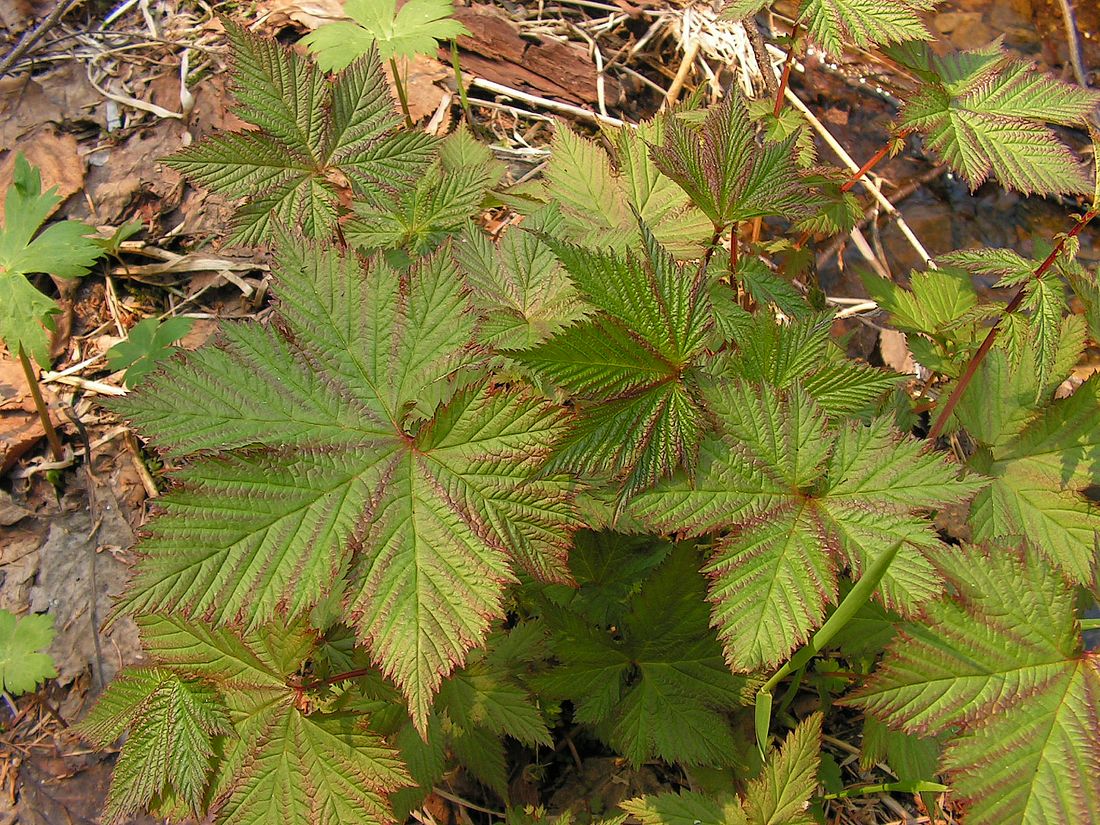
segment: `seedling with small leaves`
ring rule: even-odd
[[[342,21],[322,25],[302,40],[317,57],[317,63],[323,71],[342,71],[359,58],[375,50],[382,60],[388,61],[407,122],[412,126],[405,85],[396,59],[435,54],[440,41],[454,40],[461,36],[471,34],[465,26],[453,18],[453,0],[407,0],[398,11],[396,0],[346,0],[344,10],[351,22]],[[461,78],[456,78],[461,88]]]
[[[112,347],[107,353],[108,363],[113,370],[126,370],[125,382],[129,388],[135,387],[165,359],[175,351],[171,345],[188,334],[194,322],[192,318],[178,317],[161,321],[151,318],[143,319],[131,329],[127,338]]]
[[[46,651],[54,639],[55,631],[52,617],[47,614],[35,614],[19,617],[4,609],[0,609],[0,689],[6,694],[17,696],[33,691],[47,679],[56,677],[57,673],[53,659]]]

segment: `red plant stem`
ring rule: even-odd
[[[335,684],[347,680],[371,674],[376,672],[376,668],[361,668],[359,669],[343,672],[322,680],[315,680],[311,682],[300,684],[299,690],[311,690],[320,687]]]
[[[904,139],[912,131],[909,129],[903,129],[890,139],[856,172],[841,187],[841,192],[845,193],[849,191],[872,169],[888,154],[895,140],[900,139]]]
[[[734,222],[730,228],[730,252],[729,259],[731,284],[733,281],[738,264],[738,223]]]
[[[785,98],[785,93],[789,83],[789,79],[792,67],[795,44],[799,30],[799,24],[796,23],[791,32],[790,38],[791,42],[786,54],[784,62],[780,81],[773,110],[773,116],[778,117],[782,109]]]
[[[970,360],[951,394],[939,413],[928,435],[928,441],[931,445],[940,437],[947,422],[983,360],[993,346],[1003,318],[1016,310],[1023,301],[1026,293],[1027,281],[1018,290],[995,323],[990,329],[982,343]],[[1069,240],[1077,236],[1093,218],[1100,214],[1100,210],[1094,209],[1083,215],[1070,232],[1060,239],[1048,256],[1033,273],[1032,279],[1041,278],[1053,265]]]
[[[705,252],[701,262],[700,272],[705,271],[708,266],[719,241],[723,230],[721,226],[715,226],[715,230],[710,242]]]
[[[39,387],[30,360],[21,346],[19,352],[19,357],[32,397],[55,461],[61,462],[64,458],[64,450],[61,444],[60,439],[52,423],[50,416]]]

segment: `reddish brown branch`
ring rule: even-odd
[[[891,148],[896,140],[904,140],[910,133],[911,129],[903,129],[890,139],[856,172],[841,186],[841,192],[845,193],[849,191],[870,171],[890,153]]]
[[[1003,318],[1018,309],[1025,297],[1027,285],[1031,280],[1040,278],[1048,272],[1064,249],[1068,241],[1078,235],[1093,218],[1100,214],[1100,210],[1095,209],[1085,214],[1077,223],[1070,232],[1061,238],[1047,257],[1034,272],[1029,282],[1022,284],[1002,313],[988,332],[984,340],[970,360],[951,394],[939,413],[928,435],[928,443],[934,443],[942,433],[947,422],[983,360],[993,346]]]
[[[715,226],[715,231],[705,252],[701,262],[700,272],[705,271],[711,260],[720,239],[723,231],[721,226]]]
[[[738,266],[738,222],[734,222],[730,228],[730,249],[729,258],[730,274],[731,284],[735,277],[735,273]]]
[[[799,24],[796,23],[791,32],[790,38],[790,42],[783,65],[782,73],[777,93],[773,110],[773,116],[778,117],[782,109],[793,63],[794,53],[797,38],[799,31]]]
[[[313,690],[317,688],[368,675],[376,672],[376,668],[361,668],[336,674],[325,679],[319,679],[304,683],[299,686],[299,690]]]

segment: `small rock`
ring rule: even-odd
[[[960,23],[951,34],[950,39],[953,46],[961,50],[974,49],[979,49],[986,46],[995,39],[996,33],[979,18],[974,20],[967,20]]]
[[[981,14],[974,12],[945,12],[936,15],[933,20],[933,26],[940,34],[949,34],[955,31],[964,23],[977,21],[980,22],[981,18]]]

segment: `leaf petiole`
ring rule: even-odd
[[[19,359],[38,414],[55,460],[62,461],[65,454],[57,432],[53,425],[36,378],[31,362],[24,349],[20,345],[19,350]]]
[[[396,58],[391,57],[389,63],[393,77],[394,84],[397,92],[402,111],[404,115],[407,127],[410,129],[414,128],[414,122],[411,116],[403,76],[399,70]]]
[[[773,698],[772,692],[781,680],[802,667],[827,644],[854,616],[867,601],[884,576],[904,542],[898,541],[879,557],[867,568],[830,617],[802,648],[795,653],[758,691],[755,709],[755,732],[758,749],[763,756],[767,742]]]

